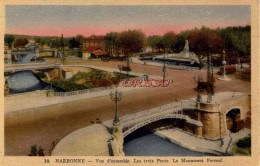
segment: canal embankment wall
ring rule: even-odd
[[[224,143],[222,146],[221,139],[212,139],[200,137],[198,137],[189,133],[184,131],[177,128],[173,128],[175,129],[171,129],[157,130],[154,133],[154,134],[161,137],[182,147],[186,148],[190,150],[199,152],[204,153],[207,155],[207,153],[217,155],[221,155],[225,154],[225,153],[228,148],[229,143],[231,139],[229,136],[223,138]]]

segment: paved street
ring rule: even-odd
[[[48,155],[48,151],[52,141],[56,139],[61,139],[68,134],[80,128],[91,125],[91,121],[95,121],[96,118],[100,118],[103,121],[108,120],[113,118],[115,110],[115,104],[110,99],[108,95],[103,97],[88,99],[39,108],[35,108],[35,110],[6,117],[5,126],[5,155],[27,155],[30,151],[31,145],[36,144],[42,146],[46,155]],[[197,95],[193,88],[197,86],[193,79],[194,76],[202,75],[205,81],[206,79],[206,71],[187,71],[168,69],[167,72],[167,79],[173,80],[174,82],[171,86],[164,88],[150,88],[129,93],[123,96],[122,100],[119,104],[119,114],[120,116],[140,111],[169,103],[175,101],[183,100]],[[234,75],[229,77],[233,80],[228,82],[216,80],[216,92],[224,91],[245,92],[250,93],[250,82],[236,79]],[[152,75],[162,76],[162,67],[149,66],[137,64],[131,64],[132,72],[145,73]],[[119,64],[124,64],[126,63],[113,61],[109,62],[93,61],[74,61],[65,61],[65,64],[83,64],[111,68],[117,68]],[[9,123],[9,119],[16,119],[20,123],[11,125]],[[38,112],[46,112],[47,117],[38,117]],[[26,119],[20,117],[27,117]],[[220,77],[218,74],[216,77]]]

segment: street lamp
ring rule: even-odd
[[[220,80],[225,81],[229,81],[232,79],[227,78],[226,75],[226,60],[225,59],[226,55],[226,51],[224,49],[222,53],[223,53],[223,62],[222,60],[223,67],[223,76],[218,79]]]
[[[200,83],[202,82],[202,78],[199,74],[198,79],[197,84],[198,82],[197,88],[198,94],[196,100],[196,108],[199,109],[200,109],[200,104],[202,100],[201,94],[202,90],[200,86],[201,86]],[[195,81],[196,81],[196,77],[194,76]]]
[[[162,71],[163,71],[163,84],[165,82],[166,76],[166,67],[165,60],[166,62],[165,55],[165,51],[164,53],[164,63]]]
[[[118,102],[121,101],[122,95],[123,94],[116,89],[115,93],[114,94],[111,90],[110,96],[112,101],[114,101],[116,104],[116,112],[113,123],[114,124],[118,123],[120,121],[118,115]]]

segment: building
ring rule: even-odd
[[[99,51],[102,52],[103,55],[106,50],[106,43],[105,36],[100,36],[92,35],[83,39],[83,59],[87,59],[94,55],[93,53],[98,54]],[[98,58],[97,56],[96,58]]]

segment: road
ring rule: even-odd
[[[95,121],[97,117],[103,121],[108,120],[113,118],[115,113],[115,104],[110,100],[109,96],[102,97],[77,101],[63,104],[56,105],[40,108],[36,108],[34,112],[43,111],[50,112],[52,116],[45,117],[41,119],[34,120],[34,116],[38,113],[32,114],[28,114],[27,119],[21,119],[18,124],[12,125],[5,125],[5,155],[18,155],[23,156],[29,154],[31,145],[36,144],[43,147],[47,156],[52,141],[56,139],[61,139],[65,136],[74,131],[81,128],[92,124],[91,121]],[[195,76],[202,75],[205,81],[206,75],[206,71],[187,71],[168,69],[167,72],[167,78],[173,80],[174,82],[171,86],[163,88],[150,88],[129,93],[123,96],[122,100],[119,104],[119,114],[120,116],[140,111],[162,105],[175,101],[183,100],[197,95],[196,91],[194,91],[194,87],[196,87],[193,77]],[[222,81],[216,80],[216,92],[224,91],[245,92],[250,93],[250,82],[237,79],[234,75],[228,77],[232,78],[232,81]],[[136,64],[131,64],[132,71],[135,72],[144,73],[161,76],[162,74],[162,67],[149,66]],[[100,67],[117,68],[119,64],[124,64],[126,63],[113,61],[109,62],[93,61],[65,61],[65,64],[84,64],[98,66]],[[13,117],[14,119],[20,116],[19,113]],[[217,74],[216,77],[220,77]]]

